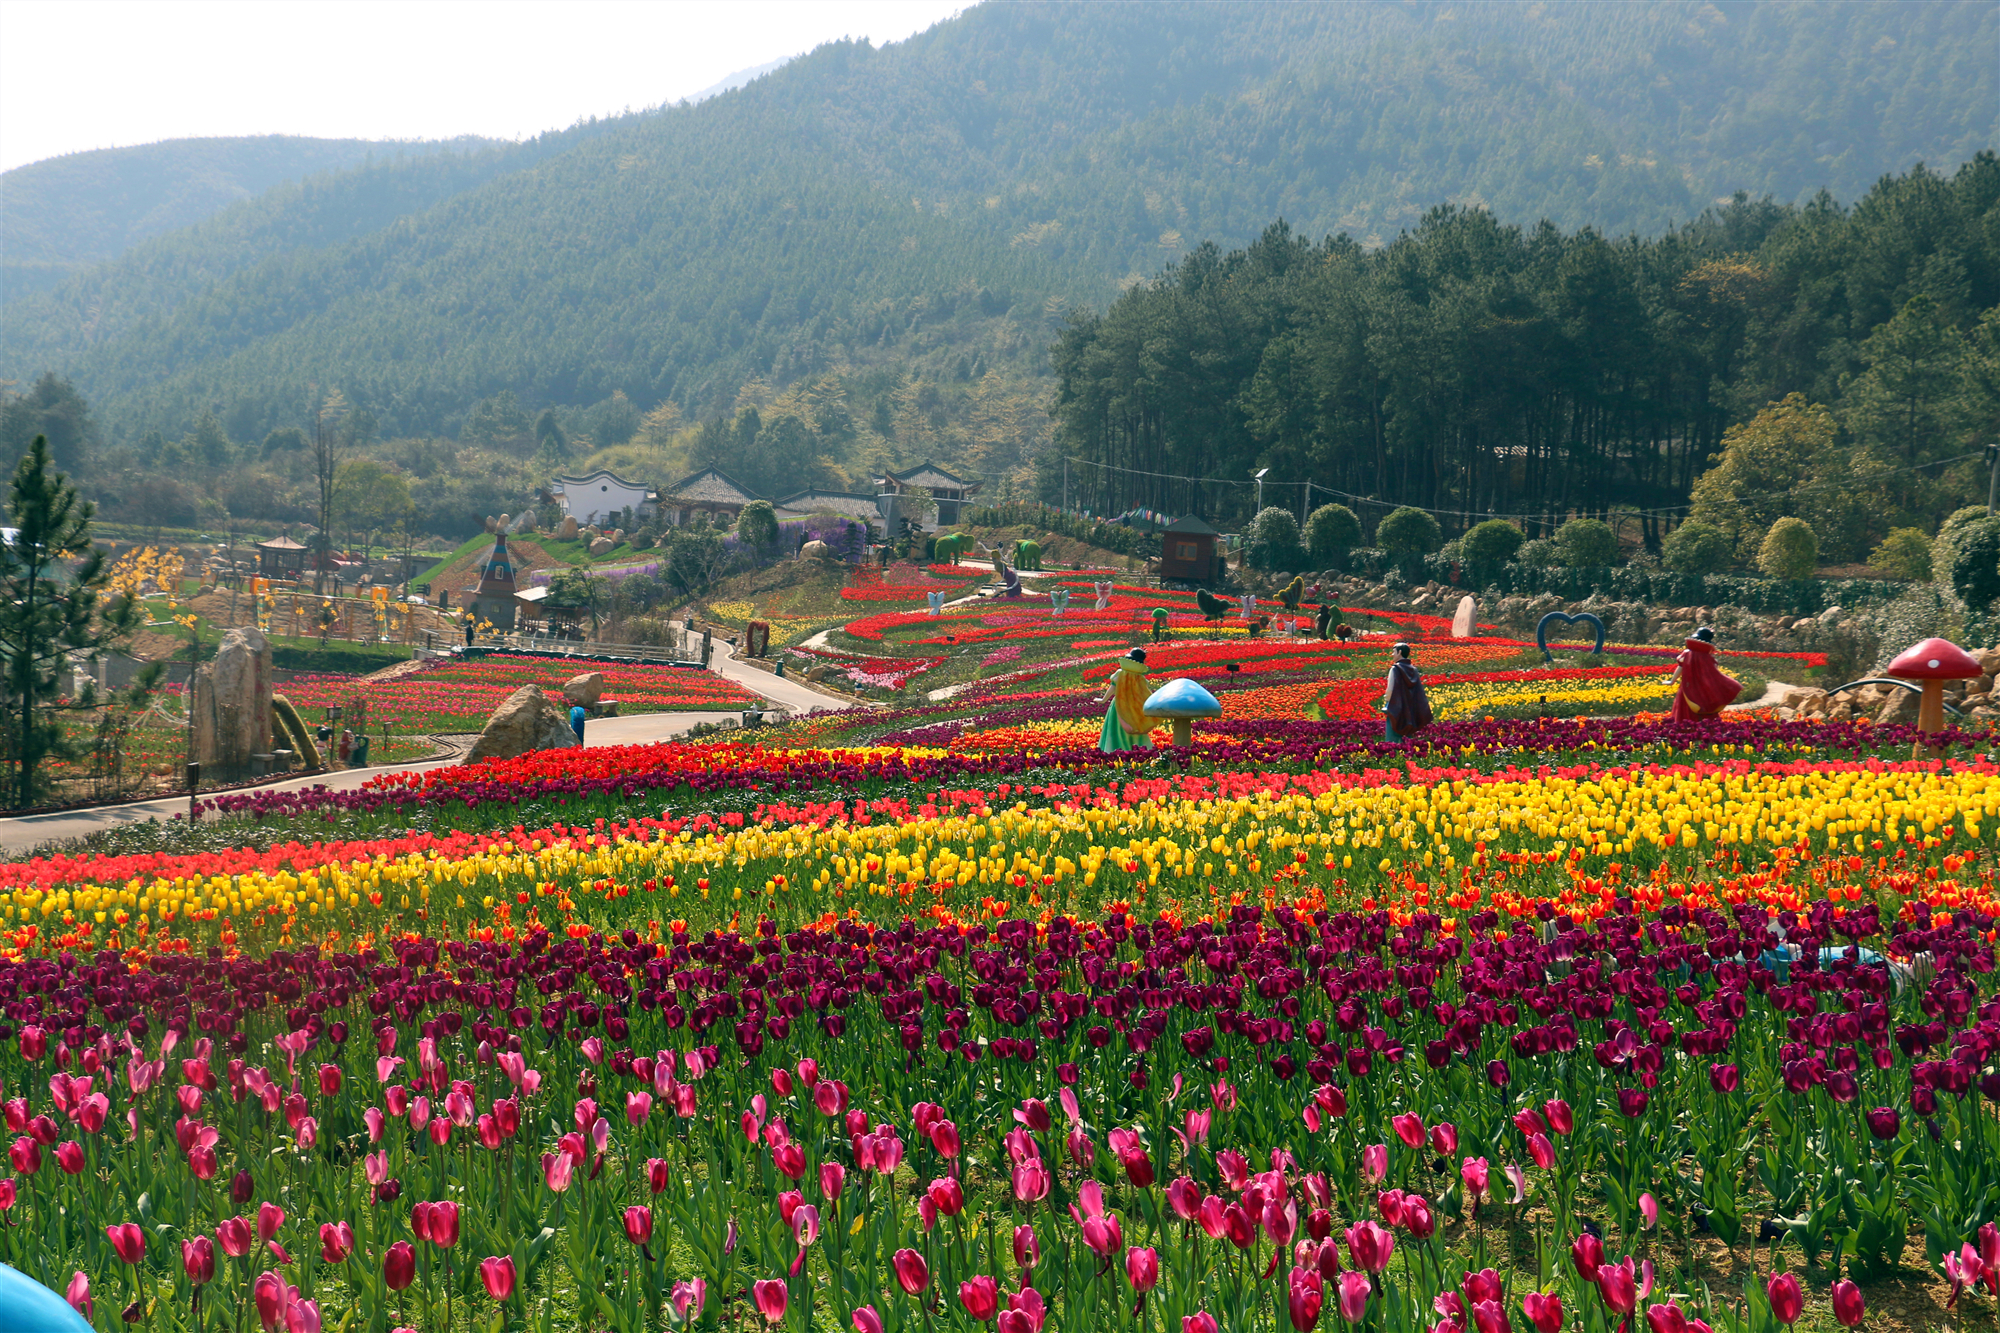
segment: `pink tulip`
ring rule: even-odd
[[[1658,1222],[1659,1210],[1657,1200],[1649,1193],[1642,1193],[1639,1198],[1639,1208],[1642,1216],[1644,1228],[1649,1230],[1655,1228]]]
[[[257,1234],[259,1240],[267,1241],[275,1237],[285,1218],[285,1211],[274,1204],[267,1202],[260,1205],[257,1216]]]
[[[76,1270],[65,1289],[64,1298],[69,1305],[87,1318],[91,1318],[93,1305],[88,1277],[82,1270]]]
[[[1200,1311],[1193,1315],[1183,1317],[1182,1333],[1219,1333],[1219,1325],[1214,1317],[1205,1311]]]
[[[234,1258],[248,1254],[256,1239],[250,1223],[242,1217],[234,1217],[218,1223],[216,1231],[218,1244],[226,1256]]]
[[[643,1091],[634,1091],[626,1095],[626,1112],[629,1123],[636,1127],[644,1123],[650,1115],[653,1103],[652,1095]]]
[[[1386,1145],[1376,1144],[1362,1148],[1361,1161],[1364,1177],[1372,1184],[1379,1183],[1387,1177],[1387,1152]]]
[[[1438,1155],[1447,1157],[1457,1152],[1458,1142],[1458,1135],[1455,1125],[1448,1123],[1442,1123],[1430,1129],[1429,1140],[1432,1148]]]
[[[546,1186],[551,1192],[562,1193],[568,1189],[575,1160],[566,1152],[543,1154],[542,1163]]]
[[[884,1322],[872,1306],[864,1305],[854,1310],[851,1316],[852,1324],[857,1333],[884,1333]]]
[[[1051,1187],[1051,1175],[1040,1160],[1031,1158],[1022,1162],[1014,1168],[1012,1175],[1014,1195],[1018,1201],[1026,1203],[1036,1202],[1046,1197]]]
[[[1790,1274],[1778,1274],[1771,1277],[1767,1283],[1767,1296],[1774,1316],[1779,1322],[1788,1326],[1797,1322],[1803,1312],[1803,1295],[1797,1278]]]
[[[106,1227],[106,1233],[117,1255],[124,1263],[137,1265],[143,1257],[145,1249],[145,1234],[138,1224],[129,1222]]]
[[[1865,1302],[1858,1286],[1850,1280],[1844,1279],[1834,1284],[1831,1293],[1833,1308],[1837,1322],[1846,1327],[1857,1327],[1865,1316]]]
[[[1040,1261],[1039,1243],[1031,1224],[1021,1224],[1016,1226],[1013,1235],[1013,1251],[1018,1267],[1024,1271],[1034,1268]]]
[[[755,1306],[768,1323],[776,1324],[784,1320],[789,1298],[788,1285],[783,1281],[759,1279],[753,1283],[752,1294]]]
[[[1368,1302],[1372,1292],[1369,1279],[1364,1274],[1354,1271],[1345,1271],[1338,1278],[1338,1306],[1343,1319],[1351,1323],[1361,1322],[1366,1316]],[[1298,1327],[1295,1315],[1294,1322]]]
[[[1486,1195],[1490,1182],[1490,1169],[1486,1158],[1465,1158],[1461,1166],[1461,1178],[1469,1194],[1475,1201],[1482,1198]]]
[[[64,1173],[74,1175],[82,1172],[86,1164],[84,1151],[77,1141],[67,1141],[58,1145],[55,1152],[58,1165]]]
[[[416,1266],[414,1249],[409,1242],[397,1241],[390,1245],[384,1255],[383,1265],[385,1284],[390,1291],[400,1291],[409,1287],[414,1280]]]
[[[702,1312],[705,1304],[705,1280],[698,1278],[674,1284],[669,1297],[675,1309],[677,1318],[684,1323],[691,1322],[692,1318]]]
[[[928,1287],[930,1278],[927,1264],[922,1255],[915,1250],[906,1248],[897,1251],[892,1258],[892,1268],[899,1284],[907,1294],[914,1295],[921,1293]]]
[[[1554,1168],[1555,1158],[1552,1143],[1545,1134],[1537,1133],[1528,1138],[1527,1144],[1530,1156],[1539,1169],[1548,1170]]]
[[[1185,1221],[1195,1218],[1203,1197],[1202,1187],[1190,1177],[1183,1176],[1170,1183],[1167,1190],[1168,1201],[1176,1215]]]
[[[1347,1229],[1346,1237],[1352,1262],[1358,1268],[1370,1273],[1380,1272],[1386,1267],[1395,1247],[1395,1236],[1372,1221],[1363,1221]]]
[[[980,1275],[961,1284],[959,1294],[964,1308],[974,1320],[984,1322],[993,1320],[998,1310],[998,1285],[992,1277]]]
[[[516,1272],[513,1260],[509,1255],[484,1258],[479,1267],[481,1281],[491,1299],[504,1302],[510,1298],[516,1286]]]
[[[1129,1281],[1136,1292],[1143,1293],[1150,1291],[1159,1283],[1160,1267],[1157,1251],[1151,1248],[1131,1247],[1126,1252],[1126,1269]]]
[[[347,1259],[355,1250],[355,1234],[351,1225],[343,1221],[337,1224],[331,1223],[322,1224],[319,1231],[322,1247],[322,1260],[328,1263],[339,1263]]]
[[[1530,1292],[1523,1297],[1523,1313],[1538,1333],[1559,1333],[1563,1320],[1563,1311],[1559,1295]]]
[[[838,1199],[843,1190],[846,1176],[845,1168],[837,1162],[822,1163],[819,1172],[819,1185],[821,1196],[830,1203]]]
[[[181,1246],[184,1271],[193,1285],[197,1287],[205,1284],[213,1279],[215,1270],[214,1244],[205,1234],[182,1242]]]
[[[1574,1117],[1571,1109],[1565,1101],[1559,1098],[1548,1101],[1543,1108],[1543,1112],[1550,1126],[1557,1134],[1566,1136],[1574,1131]]]
[[[1425,1131],[1421,1118],[1413,1113],[1402,1113],[1392,1117],[1392,1125],[1397,1135],[1406,1146],[1412,1149],[1418,1149],[1423,1146],[1425,1139]]]
[[[650,1191],[656,1195],[665,1191],[670,1183],[668,1163],[664,1159],[652,1158],[646,1162],[646,1173]]]

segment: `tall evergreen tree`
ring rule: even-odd
[[[51,757],[68,757],[76,752],[52,711],[70,661],[92,662],[137,631],[144,617],[138,601],[126,596],[108,599],[109,571],[102,552],[90,544],[90,521],[95,509],[54,466],[46,437],[37,436],[15,471],[7,505],[16,534],[0,544],[0,687],[4,687],[4,743],[11,769],[8,796],[15,809],[31,804],[46,787],[42,766]]]

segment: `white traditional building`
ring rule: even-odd
[[[607,470],[599,470],[582,477],[557,477],[551,482],[550,490],[566,516],[575,518],[579,524],[611,522],[629,508],[636,522],[651,516],[658,502],[659,496],[643,483],[628,481]]]

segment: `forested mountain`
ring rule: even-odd
[[[303,421],[320,394],[336,386],[389,436],[461,435],[477,404],[555,409],[560,426],[622,419],[617,445],[637,420],[738,418],[797,387],[836,423],[785,445],[827,477],[928,451],[1001,475],[1039,448],[1046,435],[1019,407],[1048,376],[1047,349],[1071,308],[1102,305],[1203,243],[1244,245],[1281,217],[1298,237],[1350,236],[1358,253],[1389,243],[1438,202],[1485,209],[1506,220],[1657,235],[1740,189],[1787,205],[1824,187],[1843,200],[1920,159],[1948,169],[2000,139],[1995,7],[1970,1],[1921,5],[1711,4],[997,5],[978,7],[892,48],[834,43],[713,100],[590,124],[523,145],[397,161],[288,186],[0,309],[0,376],[26,382],[52,368],[75,380],[129,468],[159,465],[158,446],[210,419],[239,442]]]
[[[286,182],[382,160],[421,155],[452,146],[462,151],[481,147],[480,141],[390,143],[270,135],[251,137],[187,139],[67,154],[0,173],[0,290],[10,299],[51,288],[83,268],[115,257],[142,240],[199,223],[232,204],[259,196]]]
[[[1399,503],[1439,510],[1451,532],[1495,515],[1547,534],[1570,515],[1637,511],[1651,546],[1687,509],[1697,476],[1711,465],[1728,429],[1789,395],[1832,407],[1841,432],[1810,457],[1764,467],[1763,487],[1788,494],[1778,513],[1809,520],[1834,561],[1855,560],[1897,525],[1933,529],[1944,514],[1987,495],[1983,445],[2000,440],[2000,159],[1985,151],[1948,179],[1924,170],[1884,180],[1849,211],[1822,200],[1797,208],[1742,199],[1654,239],[1607,240],[1594,231],[1504,225],[1487,212],[1440,206],[1388,247],[1369,252],[1343,236],[1316,243],[1279,225],[1239,252],[1205,246],[1098,315],[1072,322],[1056,348],[1058,445],[1043,469],[1043,494],[1056,494],[1068,455],[1070,499],[1104,513],[1137,505],[1243,522],[1255,503],[1250,470],[1269,466],[1267,502],[1302,509],[1301,482],[1316,481],[1319,501],[1346,499],[1369,525]]]

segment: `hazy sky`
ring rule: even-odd
[[[965,0],[167,0],[0,0],[0,171],[67,152],[185,137],[275,133],[364,138],[520,137],[570,125],[580,118],[657,105],[702,90],[739,70],[798,54],[843,36],[897,42],[970,5]]]

